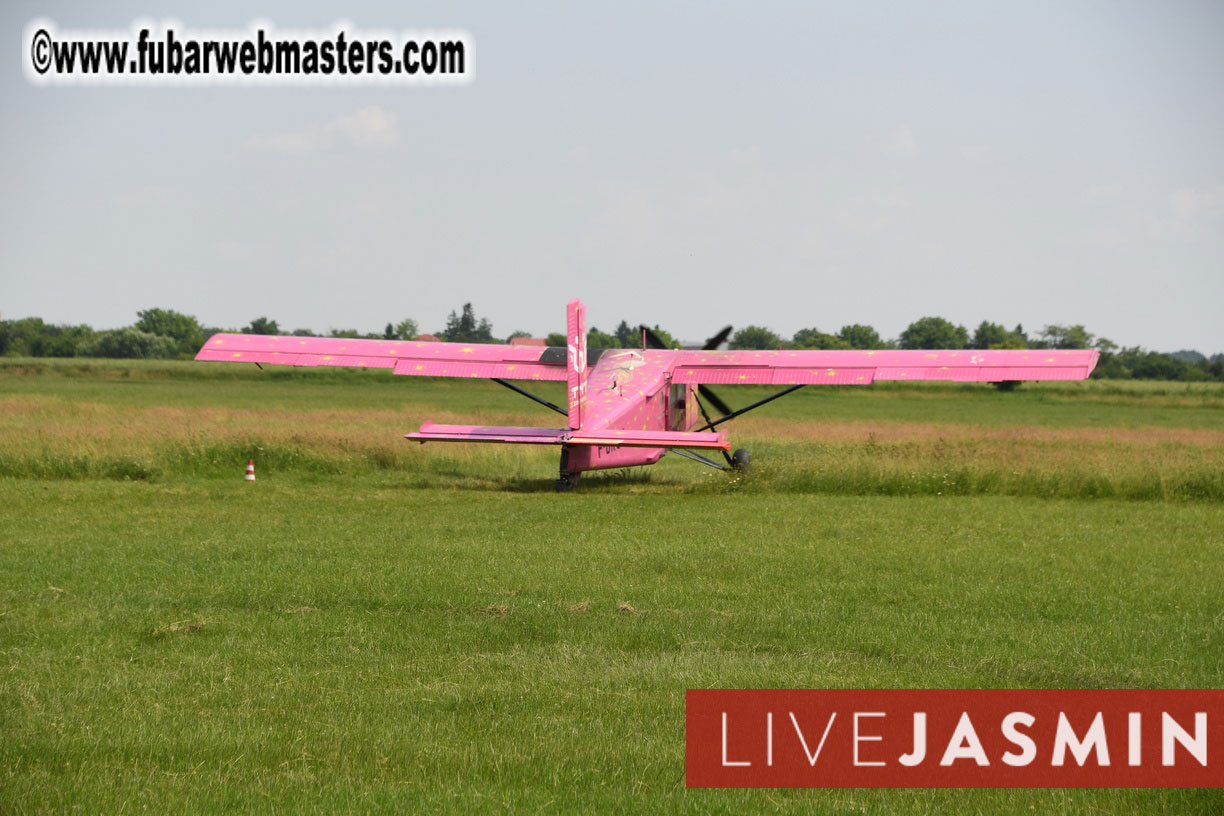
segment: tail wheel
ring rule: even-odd
[[[746,449],[741,448],[735,450],[731,457],[731,465],[733,469],[742,472],[746,472],[750,469],[751,463],[751,453]]]

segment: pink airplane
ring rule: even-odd
[[[486,344],[258,335],[217,334],[210,338],[194,359],[200,360],[307,366],[340,366],[393,369],[393,374],[490,379],[568,417],[563,428],[424,424],[405,438],[422,442],[481,442],[558,445],[561,449],[558,491],[571,490],[583,471],[655,464],[668,450],[718,469],[746,468],[749,454],[742,448],[731,454],[727,434],[716,427],[806,385],[864,385],[883,380],[936,380],[970,382],[1086,379],[1096,365],[1098,352],[1091,350],[834,350],[716,351],[730,332],[729,326],[697,350],[670,350],[643,328],[643,349],[597,349],[587,355],[584,305],[574,299],[567,307],[567,348]],[[708,385],[783,385],[779,392],[733,411]],[[564,409],[508,381],[513,380],[566,381],[568,409]],[[695,452],[704,449],[721,451],[726,466]],[[702,399],[721,414],[712,419]]]

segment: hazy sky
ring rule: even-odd
[[[1035,330],[1048,323],[1076,323],[1125,345],[1224,352],[1224,4],[1217,2],[746,3],[742,4],[576,3],[141,3],[5,3],[0,95],[0,314],[110,327],[132,323],[137,310],[155,305],[194,314],[206,325],[238,327],[263,314],[287,327],[376,329],[407,316],[433,331],[466,300],[501,333],[563,331],[565,302],[576,295],[588,304],[588,322],[608,331],[621,319],[658,323],[684,339],[701,339],[725,323],[766,325],[782,333],[862,322],[893,338],[913,319],[935,313],[973,328],[982,318]],[[136,17],[176,18],[191,28],[240,29],[258,16],[285,28],[322,28],[344,18],[365,29],[462,28],[472,36],[473,83],[450,88],[34,88],[21,74],[20,31],[40,15],[67,29],[126,29]]]

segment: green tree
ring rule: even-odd
[[[533,336],[528,332],[520,330],[516,330],[507,335],[507,342],[517,338],[529,338]]]
[[[1087,349],[1092,347],[1094,335],[1086,331],[1083,325],[1068,326],[1053,324],[1046,326],[1041,333],[1038,347],[1053,349]]]
[[[492,325],[486,318],[477,319],[471,303],[465,303],[462,308],[462,314],[456,314],[453,310],[448,317],[446,327],[438,336],[449,342],[484,343],[495,342],[492,333]]]
[[[900,335],[899,344],[902,349],[964,349],[969,341],[968,331],[962,326],[956,325],[941,317],[923,317],[909,325]]]
[[[780,336],[767,328],[756,326],[749,326],[734,333],[730,340],[729,348],[742,350],[749,349],[777,349],[785,343]]]
[[[277,321],[262,316],[253,320],[245,327],[240,332],[244,334],[265,335],[276,335],[281,334]]]
[[[622,320],[616,328],[615,333],[618,348],[630,349],[641,345],[641,334],[640,329],[629,325],[626,320]]]
[[[194,316],[183,314],[173,310],[152,308],[137,312],[138,320],[133,327],[140,331],[157,336],[170,337],[175,341],[180,354],[194,354],[203,344],[205,340],[202,327]]]
[[[988,349],[1007,342],[1011,337],[1011,333],[999,324],[983,320],[979,325],[973,335],[970,347],[974,349]]]
[[[880,349],[885,345],[875,329],[871,325],[857,324],[843,326],[836,335],[852,349]]]
[[[618,342],[615,336],[600,331],[596,328],[592,327],[588,332],[587,337],[587,346],[592,349],[599,348],[618,348]]]
[[[567,336],[563,333],[555,333],[549,333],[545,338],[546,345],[552,347],[567,347]]]
[[[74,357],[78,345],[94,336],[93,329],[86,325],[51,325],[36,317],[16,320],[0,321],[0,354],[8,356],[61,357]]]
[[[815,328],[798,330],[793,337],[793,346],[798,349],[822,350],[835,349],[847,349],[851,348],[849,343],[837,336],[821,332]]]
[[[403,341],[414,340],[420,333],[418,325],[415,321],[410,318],[405,318],[394,325],[388,324],[388,329],[390,333],[387,339],[395,339]]]
[[[177,345],[172,338],[145,333],[133,327],[127,327],[99,333],[92,338],[80,344],[77,349],[77,355],[82,356],[127,359],[165,359],[177,356]]]
[[[1148,352],[1137,349],[1124,350],[1124,356],[1130,357],[1126,361],[1134,377],[1140,379],[1181,380],[1194,380],[1202,378],[1199,372],[1192,366],[1169,355],[1155,352]]]

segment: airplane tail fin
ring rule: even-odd
[[[586,405],[587,367],[586,329],[585,322],[585,306],[575,298],[567,306],[567,385],[569,429],[581,429]]]

